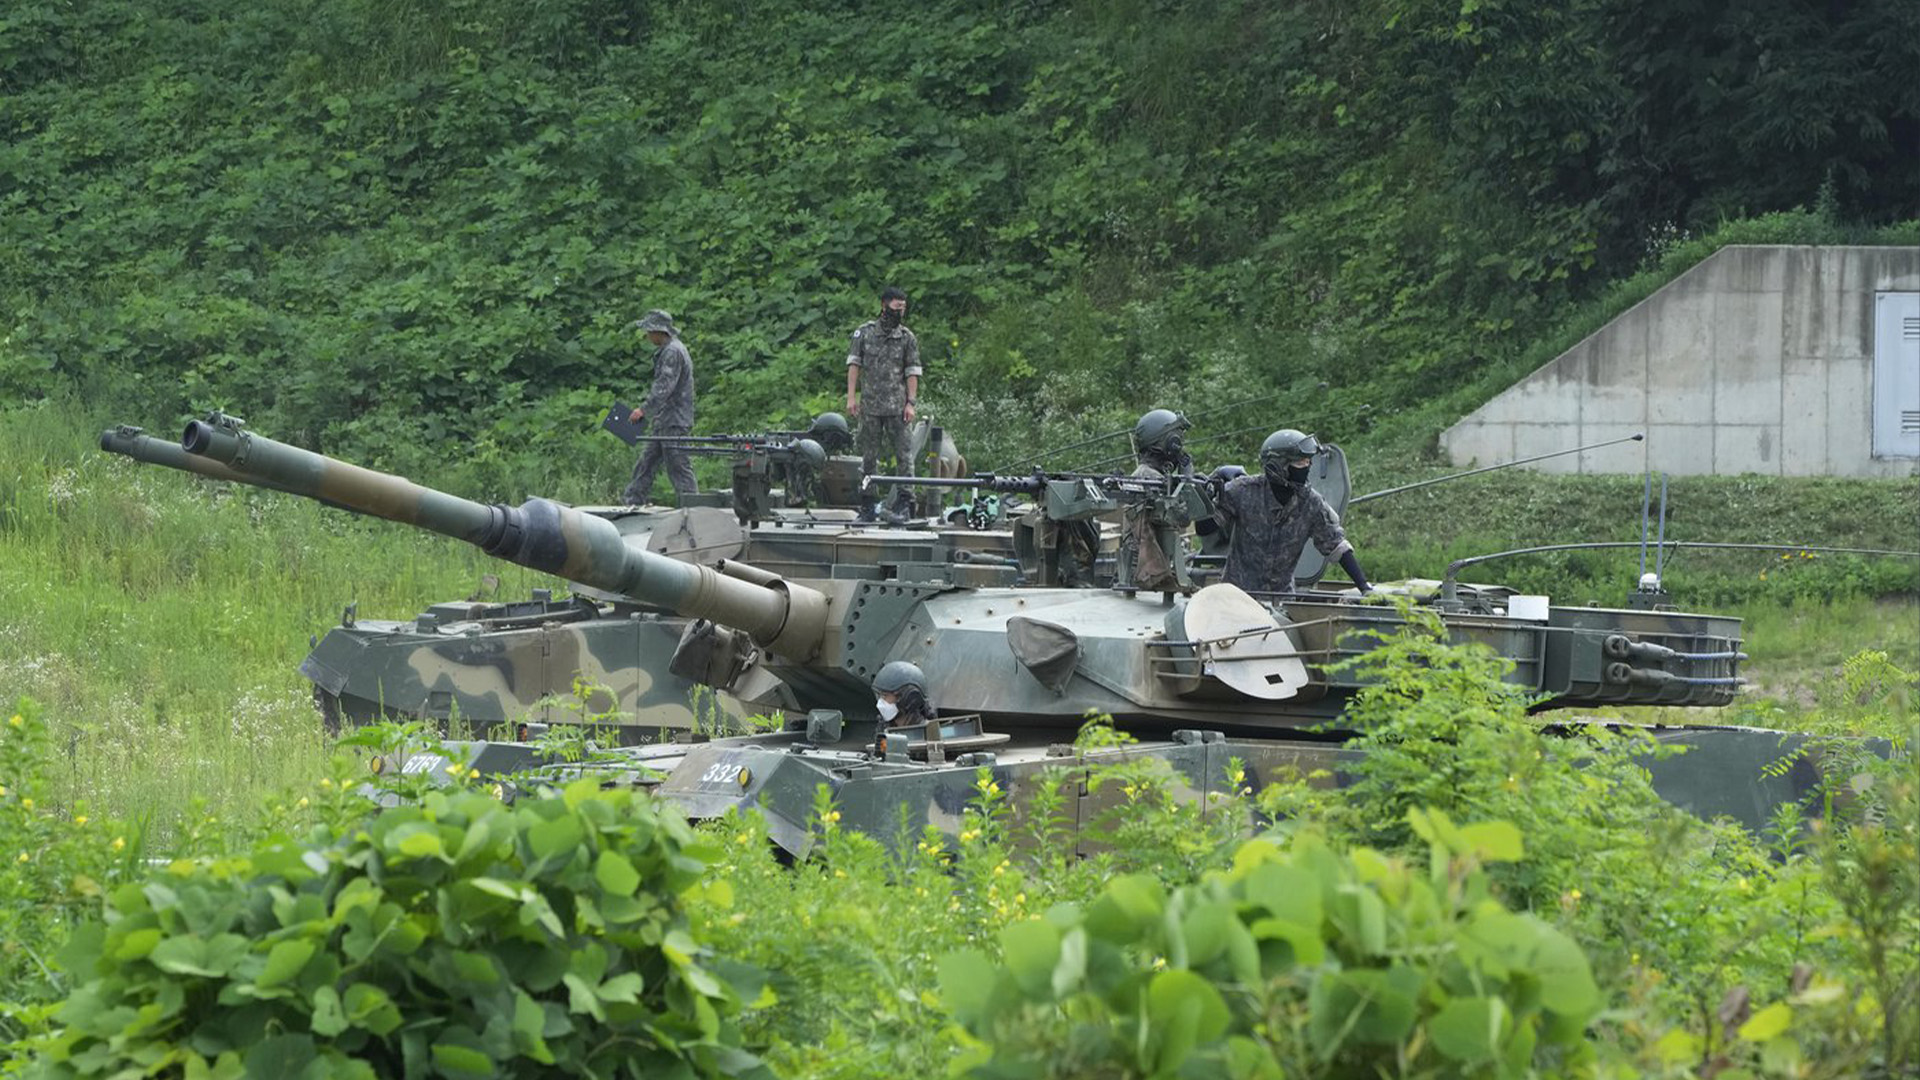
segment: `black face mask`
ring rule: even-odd
[[[890,330],[899,326],[903,319],[903,313],[889,308],[883,308],[880,314],[880,324],[885,329]]]
[[[1311,470],[1311,465],[1301,466],[1288,465],[1282,471],[1264,470],[1264,475],[1277,500],[1283,504],[1290,502],[1296,493],[1305,486]]]

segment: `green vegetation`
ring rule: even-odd
[[[53,1017],[59,1034],[34,1046],[42,1077],[111,1076],[131,1067],[213,1077],[296,1075],[319,1077],[621,1075],[767,1076],[759,1061],[740,1050],[729,1016],[762,993],[758,972],[706,957],[690,936],[679,899],[704,870],[688,825],[649,797],[583,780],[552,796],[507,807],[484,791],[413,789],[414,803],[365,818],[365,799],[330,786],[337,828],[262,837],[250,854],[175,865],[146,884],[113,888],[99,921],[72,935],[59,960],[76,979],[72,995]]]
[[[315,1062],[316,1074],[443,1075],[515,1070],[621,1045],[628,1056],[679,1046],[699,1075],[755,1068],[743,1048],[780,1076],[971,1075],[1478,1075],[1493,1061],[1515,1072],[1682,1077],[1742,1068],[1749,1077],[1896,1076],[1920,1059],[1920,757],[1903,748],[1887,759],[1841,745],[1819,822],[1783,811],[1766,840],[1690,818],[1652,796],[1639,771],[1599,761],[1616,748],[1544,737],[1480,647],[1449,647],[1418,625],[1370,660],[1382,682],[1359,705],[1382,723],[1355,787],[1335,792],[1285,781],[1196,804],[1166,767],[1141,761],[1098,779],[1125,789],[1116,811],[1072,834],[1046,799],[1017,821],[984,770],[955,837],[902,835],[891,847],[847,830],[824,788],[815,802],[811,857],[782,866],[757,815],[714,822],[695,840],[645,797],[581,784],[501,807],[470,774],[433,793],[401,776],[407,804],[382,811],[347,790],[351,760],[258,817],[229,821],[157,866],[131,860],[120,824],[63,817],[12,792],[0,796],[1,823],[40,842],[0,867],[0,916],[7,918],[0,1022],[44,1075],[96,1074],[118,1063],[207,1058],[214,1076],[273,1061]],[[1920,737],[1910,702],[1915,676],[1870,659],[1848,666],[1845,725]],[[28,702],[0,730],[15,784],[59,767],[41,712]],[[1510,814],[1462,821],[1417,803],[1427,801]],[[1239,838],[1255,807],[1274,825],[1250,843]],[[244,1025],[271,1022],[274,1039],[247,1041]],[[1094,724],[1084,739],[1124,738]],[[368,743],[420,736],[370,732]]]
[[[273,435],[490,495],[605,493],[619,470],[593,426],[609,395],[636,392],[643,352],[624,326],[650,305],[680,317],[701,373],[703,429],[737,431],[791,420],[837,402],[845,337],[889,280],[909,287],[929,369],[926,401],[985,466],[1131,419],[1148,402],[1189,409],[1259,398],[1213,419],[1219,430],[1289,421],[1403,455],[1548,351],[1725,241],[1913,242],[1919,210],[1912,5],[1880,0],[1818,11],[1783,0],[1648,13],[1618,0],[1540,6],[1515,0],[1032,4],[731,3],[459,0],[437,5],[190,0],[158,7],[133,0],[19,0],[0,30],[0,308],[0,395],[35,397],[75,389],[123,419],[161,429],[210,406],[228,407]]]

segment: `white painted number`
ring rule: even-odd
[[[700,777],[700,783],[708,783],[731,784],[737,782],[742,766],[732,764],[721,763],[710,766]]]

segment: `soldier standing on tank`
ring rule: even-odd
[[[632,410],[629,419],[636,423],[645,418],[651,418],[651,434],[658,436],[684,436],[690,432],[694,418],[694,376],[690,357],[667,311],[652,310],[630,326],[643,332],[655,348],[650,391],[642,406]],[[643,505],[649,501],[655,473],[664,461],[671,486],[679,498],[698,492],[689,454],[683,445],[659,441],[646,443],[622,498],[628,505]]]
[[[877,722],[875,732],[875,755],[885,757],[886,734],[890,728],[921,725],[937,718],[937,711],[927,696],[925,675],[917,665],[906,661],[890,661],[875,676],[872,686],[876,694]]]
[[[1184,544],[1183,532],[1191,520],[1183,501],[1173,498],[1171,489],[1162,498],[1128,503],[1123,510],[1123,527],[1116,584],[1119,588],[1187,592],[1193,589],[1179,545]],[[1178,478],[1193,480],[1193,459],[1184,449],[1184,436],[1191,424],[1182,414],[1157,408],[1141,416],[1131,434],[1137,462],[1133,477],[1155,479]]]
[[[1307,483],[1313,456],[1322,449],[1314,437],[1293,429],[1283,429],[1267,437],[1260,450],[1261,473],[1244,475],[1227,483],[1215,501],[1215,519],[1230,536],[1223,581],[1253,593],[1294,591],[1293,571],[1309,538],[1328,560],[1337,559],[1363,596],[1372,591],[1334,510]]]
[[[875,475],[882,456],[894,457],[893,475],[916,475],[909,432],[915,418],[922,368],[915,334],[903,324],[908,301],[904,290],[889,286],[880,294],[881,308],[878,318],[865,322],[853,333],[847,360],[846,410],[859,421],[858,439],[863,461],[863,475]],[[910,493],[896,492],[895,501],[911,501]]]

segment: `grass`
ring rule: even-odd
[[[437,537],[365,520],[274,492],[241,490],[105,454],[92,446],[99,425],[57,410],[15,411],[0,428],[0,697],[33,696],[57,719],[70,767],[68,798],[109,816],[153,819],[163,832],[200,800],[207,814],[239,813],[257,803],[257,795],[322,775],[329,752],[304,679],[295,671],[308,636],[332,626],[350,601],[371,616],[406,617],[433,600],[469,595],[485,572],[502,576],[502,595],[524,595],[538,577]]]
[[[69,764],[64,801],[104,816],[150,819],[160,842],[189,815],[233,815],[325,773],[329,750],[297,666],[309,637],[332,626],[350,601],[369,617],[404,618],[432,602],[471,594],[483,574],[499,574],[506,597],[552,582],[438,537],[351,516],[287,495],[225,486],[104,454],[93,446],[101,422],[75,406],[15,410],[0,423],[0,700],[28,694],[46,705]],[[1920,605],[1891,562],[1896,600],[1874,600],[1862,565],[1792,559],[1761,580],[1772,556],[1676,562],[1669,576],[1684,604],[1744,615],[1758,693],[1803,708],[1844,659],[1864,649],[1884,649],[1901,668],[1920,671]],[[1629,477],[1547,477],[1515,471],[1369,504],[1351,515],[1354,534],[1375,577],[1436,576],[1449,558],[1546,537],[1624,539],[1638,536],[1639,486]],[[1895,546],[1914,483],[1696,478],[1676,483],[1671,536],[1812,538],[1816,524],[1846,520],[1849,544]],[[1539,559],[1496,564],[1477,579],[1505,581],[1567,601],[1617,603],[1634,580],[1635,556]],[[1823,579],[1848,587],[1835,599],[1815,598]],[[1364,485],[1368,490],[1419,476],[1410,473]]]

